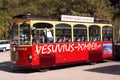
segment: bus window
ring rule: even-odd
[[[103,37],[103,41],[112,41],[113,34],[112,33],[113,29],[112,31],[112,27],[108,26],[104,26],[102,29],[103,35],[102,33]]]
[[[19,44],[19,42],[18,38],[19,40],[18,35],[18,25],[14,23],[12,27],[11,37],[12,39],[12,44],[15,45]]]
[[[75,25],[74,28],[74,42],[82,42],[87,41],[87,27],[83,25]]]
[[[32,34],[33,38],[33,41],[31,42],[36,43],[50,43],[54,42],[53,39],[53,30],[52,29],[53,27],[54,26],[48,23],[37,23],[32,26],[35,27],[35,34]]]
[[[56,42],[59,42],[57,43],[62,42],[71,42],[72,41],[71,34],[71,26],[67,24],[57,24],[56,27]]]
[[[20,45],[30,45],[30,25],[26,23],[24,23],[20,25]]]
[[[39,30],[35,29],[34,32],[34,34],[32,34],[33,38],[33,42],[31,43],[38,43],[36,44],[40,43],[44,43],[42,37],[39,37],[44,35],[42,35],[43,31],[44,30]],[[40,34],[41,34],[41,35],[40,36]]]
[[[100,27],[96,25],[93,25],[89,27],[89,41],[100,41],[101,38],[100,35],[101,37],[100,32]]]

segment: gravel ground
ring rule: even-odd
[[[53,68],[46,72],[40,72],[37,70],[23,70],[19,71],[13,70],[9,67],[10,65],[10,52],[8,51],[4,52],[0,52],[0,80],[23,80],[21,79],[28,80],[120,80],[120,61],[105,61],[100,63],[94,64],[96,65],[83,64],[71,66],[55,68]]]

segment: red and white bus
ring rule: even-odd
[[[69,21],[61,21],[54,19],[50,19],[50,18],[46,20],[46,19],[41,18],[30,15],[20,15],[13,17],[14,18],[10,21],[11,37],[11,65],[13,68],[17,68],[24,69],[22,68],[39,69],[48,68],[56,66],[60,66],[73,64],[84,63],[88,63],[102,61],[108,59],[112,59],[113,57],[113,28],[111,24],[106,23],[102,24],[102,23],[89,22]],[[46,28],[50,33],[51,37],[51,41],[46,41],[49,40],[47,36],[44,35]]]

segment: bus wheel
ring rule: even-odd
[[[47,68],[41,69],[41,68],[37,70],[40,72],[46,72],[50,70]]]
[[[6,50],[6,48],[2,48],[4,49],[1,51],[5,52]]]

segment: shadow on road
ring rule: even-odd
[[[84,70],[87,71],[94,72],[103,73],[116,75],[120,75],[120,65],[112,65],[110,66],[101,67],[97,68],[90,69]]]
[[[116,75],[120,75],[120,65],[111,65],[113,66],[108,66],[95,68],[83,70],[85,71],[96,72],[101,73],[112,74]],[[0,63],[0,70],[3,71],[13,73],[17,74],[15,73],[21,74],[25,74],[38,72],[38,70],[36,69],[30,69],[20,70],[12,69],[10,66],[10,61],[7,61]],[[49,70],[56,70],[69,68],[74,67],[87,65],[89,64],[75,64],[77,65],[72,65],[59,67],[49,68]],[[104,62],[106,61],[102,62],[100,63],[106,63]]]
[[[57,70],[69,68],[79,66],[88,65],[86,63],[82,64],[76,64],[72,65],[62,66],[52,67],[48,69],[40,69],[42,70],[35,69],[12,69],[10,66],[10,61],[8,61],[0,63],[0,70],[3,71],[13,73],[24,74],[28,73],[41,72],[52,71],[50,70],[54,71],[52,70]]]
[[[21,70],[13,69],[10,67],[10,63],[11,62],[8,61],[0,63],[0,70],[3,71],[9,72],[12,73],[20,73],[18,74],[22,73],[20,74],[33,73],[39,71],[34,69],[29,69]]]
[[[10,67],[10,63],[11,62],[8,61],[0,63],[0,70],[9,72],[10,71],[11,71]]]

